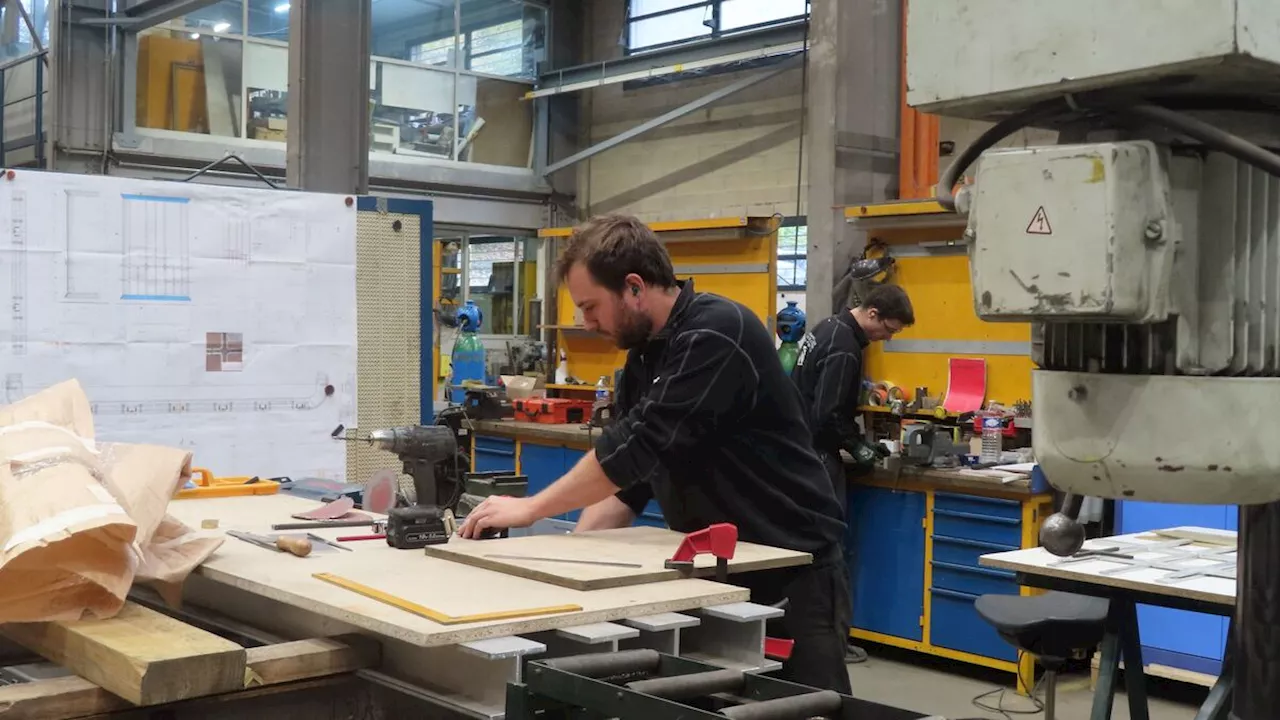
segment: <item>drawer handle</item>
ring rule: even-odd
[[[515,453],[514,450],[503,450],[480,447],[476,447],[474,451],[478,454],[483,454],[503,456],[510,457],[514,457]]]
[[[934,513],[942,516],[974,520],[983,522],[1015,526],[1020,525],[1021,520],[1015,519],[995,517],[973,513],[941,509],[935,508]]]
[[[954,499],[961,502],[968,502],[993,505],[1004,507],[1020,507],[1020,501],[971,495],[959,495],[947,493],[936,493],[936,498],[947,499]]]
[[[933,561],[934,568],[942,568],[958,572],[982,575],[1003,579],[1015,579],[1015,573],[1011,571],[997,569],[965,566],[939,561]]]
[[[996,543],[939,535],[935,533],[934,538],[935,543],[941,542],[945,544],[951,544],[964,546],[987,550],[998,551],[1009,551],[1021,549],[1017,547]]]
[[[976,601],[977,596],[972,594],[959,592],[940,588],[931,588],[930,590],[933,594],[954,599],[970,602]]]

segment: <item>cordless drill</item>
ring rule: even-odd
[[[386,539],[388,544],[399,549],[419,549],[431,544],[447,543],[452,533],[452,513],[441,504],[447,504],[451,498],[440,499],[435,470],[438,462],[455,459],[457,452],[457,441],[451,428],[438,426],[405,426],[376,430],[369,433],[368,441],[371,446],[396,454],[403,463],[404,472],[412,477],[416,495],[415,503],[407,507],[392,508],[388,513]]]

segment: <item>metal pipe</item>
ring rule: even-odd
[[[723,709],[720,713],[733,720],[804,720],[816,716],[828,716],[840,711],[843,705],[843,698],[835,691],[826,690],[816,692],[751,703]]]
[[[737,692],[743,687],[745,681],[744,674],[740,671],[728,669],[640,680],[628,683],[627,688],[633,691],[676,701],[698,698],[716,693]]]
[[[661,656],[655,649],[638,649],[611,653],[593,653],[545,660],[539,662],[548,668],[592,678],[597,678],[639,672],[652,672],[659,667]],[[533,672],[537,672],[536,665]]]

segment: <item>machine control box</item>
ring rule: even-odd
[[[1163,319],[1167,312],[1167,284],[1178,230],[1169,207],[1169,184],[1156,147],[1148,141],[1056,146],[989,152],[982,158],[975,182],[966,238],[970,240],[970,265],[976,315],[985,320],[1014,321],[1092,319],[1140,323]]]

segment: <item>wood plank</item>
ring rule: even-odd
[[[9,638],[136,705],[151,705],[231,691],[243,686],[246,658],[245,649],[233,642],[128,601],[116,616],[106,620],[7,624],[0,629]]]
[[[366,637],[348,635],[283,643],[247,649],[246,654],[251,684],[269,686],[340,674],[377,666],[380,656],[379,644]],[[124,710],[135,706],[81,677],[69,676],[60,678],[0,687],[0,715],[6,720],[63,720]]]
[[[1223,535],[1185,528],[1174,528],[1172,529],[1152,531],[1151,535],[1156,536],[1156,540],[1162,538],[1166,539],[1189,540],[1197,544],[1227,547],[1237,547],[1238,541],[1236,535]],[[1146,540],[1147,536],[1138,536]]]
[[[682,542],[684,535],[670,530],[642,526],[622,529],[583,533],[529,536],[490,540],[466,540],[455,537],[445,544],[427,546],[426,553],[430,556],[581,591],[592,591],[669,581],[683,577],[679,571],[664,568],[664,562],[672,556]],[[813,560],[810,554],[739,542],[729,566],[729,573],[739,573],[809,564]],[[711,578],[715,572],[715,560],[708,556],[699,556],[695,562],[694,576]],[[625,567],[557,562],[556,559],[632,564],[640,567]]]
[[[398,640],[419,647],[450,645],[484,639],[744,601],[750,596],[748,590],[700,579],[685,579],[626,588],[583,592],[430,557],[419,551],[396,550],[381,542],[354,542],[346,545],[351,551],[317,549],[305,559],[271,551],[230,539],[183,585],[187,600],[260,624],[270,615],[269,629],[286,636],[326,635],[336,632],[360,632]],[[258,532],[318,503],[283,494],[277,495],[173,501],[168,512],[185,523],[198,525],[202,519],[218,519],[220,528]],[[578,605],[582,611],[536,617],[500,619],[446,626],[313,578],[316,572],[328,572],[455,617],[557,605]],[[315,530],[315,534],[331,539],[350,533],[350,529]],[[288,633],[275,630],[288,625]]]

